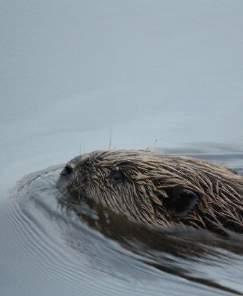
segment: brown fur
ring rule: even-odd
[[[93,201],[118,213],[125,215],[130,219],[140,222],[154,225],[171,226],[180,224],[217,231],[224,229],[224,228],[243,233],[243,177],[226,168],[200,160],[183,157],[161,155],[153,152],[138,150],[109,150],[107,151],[97,151],[75,158],[67,164],[60,177],[60,183],[78,203],[81,198]],[[182,198],[197,196],[196,202],[188,207],[188,211],[184,212],[176,209],[177,197]]]

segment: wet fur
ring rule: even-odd
[[[77,157],[68,163],[62,173],[59,181],[75,202],[79,203],[80,199],[87,199],[126,216],[130,219],[142,223],[163,226],[185,225],[220,232],[225,228],[234,231],[243,233],[243,177],[229,169],[200,160],[183,157],[161,155],[153,152],[138,150],[110,150],[106,151],[97,151]]]

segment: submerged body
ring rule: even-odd
[[[61,174],[58,184],[67,192],[73,202],[79,203],[81,199],[94,202],[119,214],[125,215],[129,219],[141,223],[166,227],[178,225],[184,225],[216,231],[221,231],[225,229],[243,233],[243,177],[226,168],[200,160],[183,157],[162,155],[157,153],[140,150],[109,150],[107,151],[97,151],[77,157],[67,163]]]

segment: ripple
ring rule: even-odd
[[[161,291],[166,291],[166,295],[186,295],[190,292],[194,295],[240,295],[239,290],[243,292],[242,279],[243,270],[242,249],[242,242],[233,237],[226,241],[213,236],[208,233],[177,229],[172,232],[165,232],[140,227],[124,220],[111,217],[102,225],[99,219],[93,222],[94,216],[87,217],[86,211],[81,220],[75,212],[69,213],[65,212],[57,201],[59,193],[55,185],[62,166],[57,166],[30,175],[22,179],[11,193],[11,197],[0,210],[0,229],[6,237],[0,247],[0,261],[4,268],[4,272],[0,279],[0,283],[5,295],[13,295],[20,290],[24,296],[27,291],[35,291],[35,295],[42,295],[45,288],[48,294],[83,295],[161,295]],[[7,284],[12,280],[13,286]]]

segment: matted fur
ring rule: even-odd
[[[165,226],[170,226],[181,224],[216,231],[225,228],[243,233],[243,177],[226,168],[200,160],[184,157],[162,155],[152,152],[140,150],[109,150],[107,151],[96,151],[73,159],[66,165],[72,168],[72,172],[62,174],[60,181],[77,203],[82,198],[93,201],[139,222]],[[176,215],[172,205],[169,201],[171,197],[171,191],[175,188],[183,188],[196,193],[199,198],[194,208],[185,216]]]

